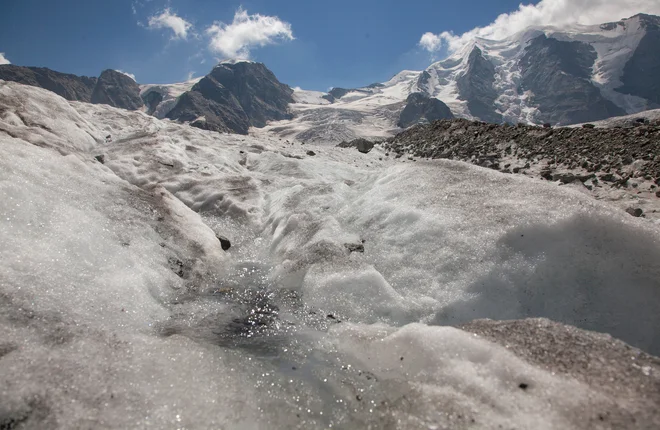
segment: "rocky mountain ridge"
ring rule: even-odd
[[[111,106],[131,110],[136,110],[142,107],[143,103],[139,95],[139,87],[133,79],[120,72],[109,69],[102,72],[99,78],[82,76],[57,72],[47,68],[18,66],[14,65],[0,65],[0,80],[12,81],[27,85],[43,88],[53,92],[68,100],[99,104],[107,104]]]

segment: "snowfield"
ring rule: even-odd
[[[630,427],[656,429],[660,362],[641,351],[660,354],[660,227],[568,188],[445,160],[423,162],[390,158],[377,148],[368,154],[328,146],[292,144],[271,135],[241,136],[208,132],[136,112],[65,100],[43,89],[0,80],[0,428],[480,428],[557,429]],[[541,317],[614,336],[635,348],[604,335],[562,351],[547,350],[544,357],[557,357],[556,366],[541,366],[502,345],[457,327],[476,318],[513,319]],[[577,377],[568,370],[572,354],[581,357],[590,345],[601,347],[602,355],[593,357],[593,369],[610,365],[636,376],[602,383],[595,376]],[[230,239],[232,248],[223,251],[217,234]],[[615,362],[608,353],[624,352],[627,360]],[[318,94],[298,94],[301,106]]]

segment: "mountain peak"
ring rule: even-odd
[[[256,62],[250,60],[244,59],[226,59],[219,62],[216,67],[220,65],[231,65],[241,63],[256,64]]]

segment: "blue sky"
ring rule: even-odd
[[[12,64],[47,67],[60,71],[96,77],[105,68],[119,69],[134,74],[139,83],[168,83],[206,74],[218,60],[232,52],[266,64],[282,82],[307,89],[325,90],[330,86],[354,87],[388,79],[400,70],[425,68],[433,59],[446,55],[446,47],[433,46],[433,53],[419,45],[421,36],[428,31],[438,41],[443,30],[460,36],[474,28],[491,25],[500,14],[518,11],[512,17],[533,16],[519,7],[519,0],[469,0],[453,1],[427,0],[336,0],[332,1],[300,0],[277,1],[267,0],[220,1],[214,0],[0,0],[3,4],[0,19],[0,50]],[[563,0],[545,0],[525,3],[536,4],[535,14],[542,16],[541,6],[549,8],[567,2]],[[572,4],[584,3],[589,8],[601,0],[575,0]],[[622,4],[653,2],[658,0],[621,0]],[[249,25],[243,29],[239,24],[241,12]],[[499,26],[511,27],[511,19]],[[567,16],[566,11],[557,11],[557,16]],[[620,1],[602,0],[609,5]],[[216,28],[215,33],[209,33],[208,28]]]

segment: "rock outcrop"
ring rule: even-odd
[[[457,87],[459,91],[460,99],[467,101],[467,105],[469,110],[472,115],[479,118],[484,121],[496,123],[502,122],[502,116],[496,112],[495,104],[498,94],[494,87],[495,79],[495,68],[493,64],[483,56],[482,51],[476,46],[469,55],[467,72],[462,76],[457,79]]]
[[[448,106],[438,99],[430,97],[422,93],[414,93],[407,97],[405,108],[402,111],[397,125],[402,128],[406,128],[418,123],[428,123],[442,119],[452,119],[454,116]]]
[[[192,121],[191,125],[209,130],[224,131],[246,134],[250,126],[263,127],[268,121],[275,120],[290,119],[288,105],[293,102],[293,89],[279,82],[273,73],[262,64],[245,61],[220,63],[205,77],[193,86],[192,90],[182,95],[176,105],[168,114],[168,118],[183,121]]]
[[[106,104],[115,107],[130,110],[135,110],[139,109],[144,105],[140,95],[140,89],[137,83],[133,79],[122,73],[109,69],[102,72],[98,80],[91,97],[91,102],[95,104]]]
[[[648,100],[654,103],[656,107],[660,106],[660,73],[660,55],[658,55],[658,46],[660,46],[660,17],[642,14],[637,16],[640,20],[640,24],[646,29],[646,33],[629,61],[625,65],[621,79],[623,85],[616,90],[619,92],[634,95]]]
[[[192,90],[185,93],[180,96],[174,108],[167,114],[167,118],[187,122],[196,127],[213,131],[247,134],[250,126],[249,119],[238,101],[230,91],[219,83],[211,76],[206,76],[195,85]]]
[[[587,43],[561,41],[541,35],[532,40],[525,49],[525,53],[520,62],[522,76],[521,85],[523,91],[531,92],[530,104],[536,106],[539,112],[538,122],[565,125],[599,120],[621,115],[625,115],[625,111],[603,97],[600,91],[591,81],[592,70],[597,57],[595,49]]]

